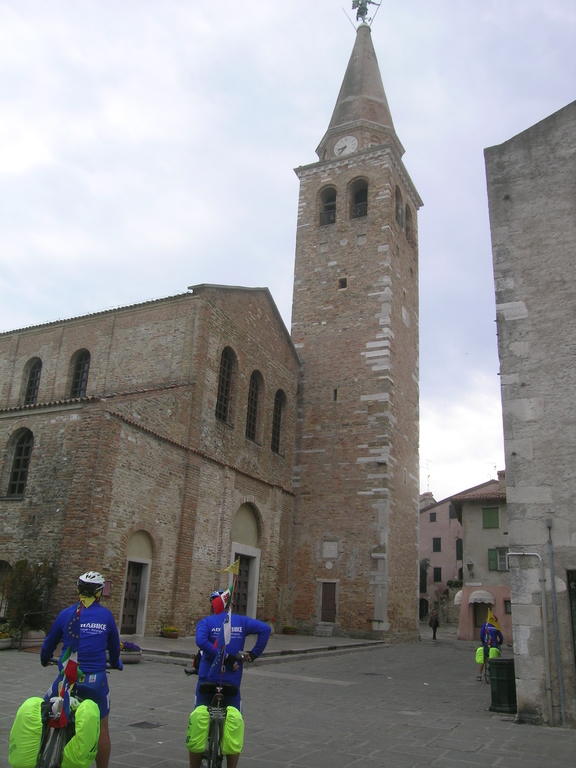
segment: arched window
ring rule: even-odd
[[[335,222],[336,218],[336,202],[337,196],[335,187],[327,187],[320,192],[320,218],[319,222],[321,226],[330,224]]]
[[[34,358],[29,361],[26,367],[28,372],[27,376],[26,387],[24,395],[24,405],[32,405],[36,404],[37,400],[42,368],[42,361],[38,358]]]
[[[415,236],[413,216],[410,207],[406,204],[405,211],[405,219],[406,233],[406,237],[408,241],[411,245],[415,245]]]
[[[77,351],[72,360],[71,373],[71,380],[70,397],[76,398],[81,397],[86,395],[90,363],[90,353],[85,349]]]
[[[275,394],[272,426],[271,451],[274,453],[281,454],[283,445],[283,424],[286,400],[286,396],[283,390],[279,389]]]
[[[30,459],[34,440],[32,432],[28,428],[21,431],[14,444],[14,450],[11,469],[8,483],[7,496],[12,497],[18,497],[23,496],[27,481]]]
[[[399,188],[396,186],[395,201],[395,217],[398,224],[404,230],[404,207],[401,193]]]
[[[259,407],[263,385],[263,380],[259,371],[253,371],[250,379],[247,408],[246,431],[245,433],[247,438],[253,441],[257,441],[258,425]]]
[[[366,181],[361,178],[350,185],[350,218],[352,219],[366,216],[368,212],[368,185]]]
[[[233,391],[233,377],[236,365],[236,358],[232,348],[226,347],[223,351],[221,357],[218,385],[217,399],[215,413],[216,418],[222,422],[229,423],[231,419],[231,399]]]

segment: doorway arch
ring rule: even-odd
[[[241,615],[245,615],[255,618],[257,610],[259,577],[261,550],[259,546],[261,526],[260,517],[256,506],[250,502],[245,502],[240,505],[233,519],[231,530],[231,564],[239,558],[240,564],[233,601],[233,611]]]

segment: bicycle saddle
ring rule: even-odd
[[[215,695],[220,688],[222,693],[225,696],[233,697],[237,695],[238,689],[235,685],[229,684],[222,684],[221,686],[216,683],[205,682],[200,684],[198,691],[200,694],[207,695]]]

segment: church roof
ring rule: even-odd
[[[368,122],[388,129],[391,133],[395,131],[371,37],[371,28],[366,24],[361,24],[358,28],[354,47],[348,65],[328,130],[344,126],[349,123]]]

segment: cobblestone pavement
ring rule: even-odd
[[[487,765],[502,768],[572,768],[576,763],[576,731],[515,724],[513,715],[490,713],[490,687],[475,680],[474,643],[461,642],[446,634],[433,643],[425,630],[421,642],[396,646],[382,645],[344,649],[345,641],[338,642],[336,651],[322,655],[308,654],[263,658],[245,671],[242,687],[244,714],[246,722],[245,749],[240,761],[242,768],[417,768],[428,766],[462,768]],[[184,739],[187,722],[193,701],[196,678],[187,678],[180,663],[154,663],[148,654],[140,664],[125,666],[123,673],[112,672],[109,679],[112,698],[110,725],[112,741],[111,768],[188,768]],[[0,651],[0,768],[7,768],[9,730],[17,708],[28,695],[41,695],[55,676],[53,668],[42,669],[37,654]],[[323,646],[332,639],[316,638],[312,641],[292,640],[293,649],[300,644],[300,650]],[[288,641],[277,639],[275,648]]]

